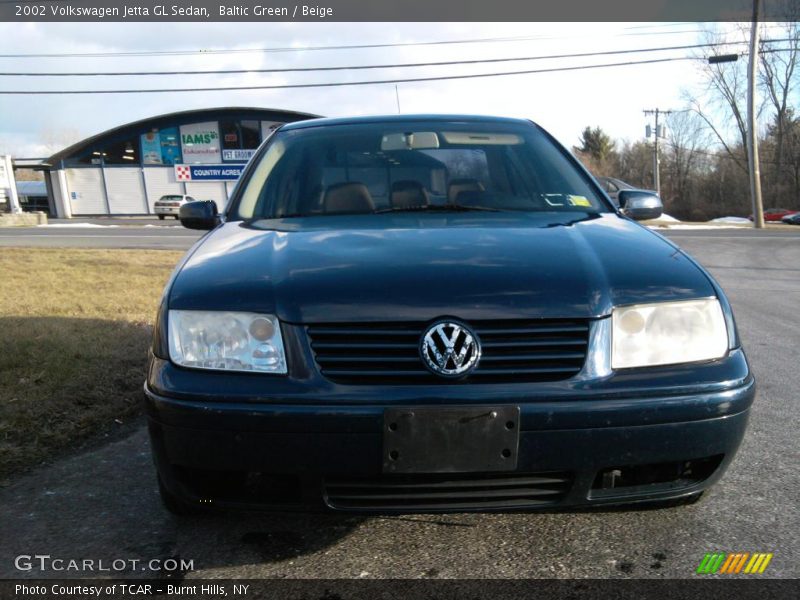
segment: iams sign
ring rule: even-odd
[[[183,143],[187,145],[196,144],[209,144],[218,137],[217,132],[211,131],[201,132],[190,134],[183,134],[182,139]]]

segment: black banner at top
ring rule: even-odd
[[[752,0],[331,0],[320,0],[306,4],[278,0],[0,0],[0,21],[108,22],[212,22],[216,21],[305,22],[333,21],[342,22],[471,22],[640,21],[748,21],[752,12]],[[778,0],[764,0],[761,20],[788,20],[783,13],[787,4]]]

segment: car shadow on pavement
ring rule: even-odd
[[[111,569],[114,575],[156,577],[164,574],[149,568],[147,561],[181,556],[203,569],[289,560],[300,555],[321,551],[340,540],[364,520],[353,516],[252,513],[219,513],[196,518],[174,518],[161,505],[144,419],[141,415],[142,395],[151,330],[146,324],[96,319],[15,316],[0,318],[0,343],[5,357],[0,362],[0,507],[0,577],[87,577],[97,573],[101,558],[107,568],[114,559],[128,561],[122,570]],[[15,557],[37,554],[79,561],[94,560],[94,568],[89,571],[17,566]]]
[[[167,560],[191,561],[192,569],[201,569],[207,573],[215,569],[287,561],[302,555],[321,551],[343,539],[365,519],[358,517],[335,514],[305,514],[242,512],[222,512],[190,517],[175,517],[162,508],[145,426],[140,417],[138,427],[127,437],[79,453],[10,480],[0,490],[0,532],[0,578],[23,577],[85,577],[94,575],[101,559],[107,569],[116,560],[126,561],[123,569],[111,569],[114,576],[182,579],[186,568],[170,572],[152,568],[151,561],[158,567]],[[17,568],[15,556],[43,554],[74,561],[95,560],[95,568],[88,571],[40,569],[38,563],[28,570]]]

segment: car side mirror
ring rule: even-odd
[[[618,193],[618,201],[623,214],[634,220],[643,220],[656,219],[662,215],[663,211],[663,207],[661,199],[656,193],[642,190],[620,190]]]
[[[188,229],[209,230],[217,226],[220,222],[216,203],[211,200],[201,200],[188,202],[182,205],[179,210],[179,218],[182,225]]]

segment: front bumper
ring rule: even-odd
[[[177,397],[153,391],[152,381],[163,384],[173,379],[163,373],[177,367],[163,366],[145,387],[146,406],[155,461],[164,486],[179,498],[205,505],[284,509],[326,509],[388,512],[555,508],[662,500],[695,494],[716,482],[729,464],[743,438],[756,385],[750,375],[733,385],[713,391],[656,395],[610,393],[598,397],[545,399],[524,394],[524,385],[516,395],[503,394],[496,404],[520,406],[520,436],[516,470],[503,473],[401,476],[383,474],[383,409],[398,402],[377,394],[372,402],[312,399],[301,402],[263,401]],[[402,398],[399,403],[407,406],[441,404],[441,400]],[[533,495],[501,499],[500,489],[525,489]],[[490,397],[472,398],[460,404],[493,405]],[[236,479],[224,478],[225,485],[207,486],[222,474],[236,474]],[[467,489],[468,495],[450,492]],[[447,404],[459,405],[457,397]],[[743,355],[735,359],[746,365]]]

